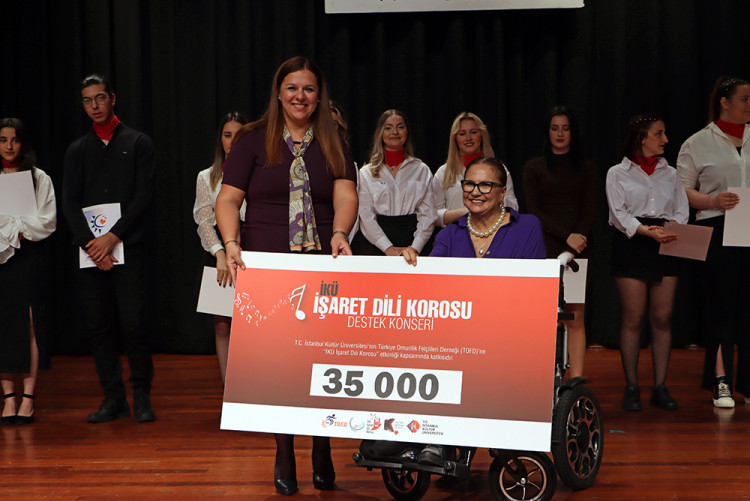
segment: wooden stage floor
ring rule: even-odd
[[[139,425],[131,418],[96,425],[85,423],[85,416],[100,404],[100,394],[91,357],[54,357],[52,370],[42,374],[38,388],[36,423],[25,426],[1,426],[0,495],[6,500],[75,499],[280,499],[272,484],[275,445],[270,435],[219,430],[221,387],[215,356],[155,355],[156,374],[152,398],[158,421]],[[619,409],[624,384],[618,351],[600,348],[588,350],[587,373],[601,405],[605,432],[603,464],[593,488],[574,493],[559,481],[554,500],[721,499],[750,498],[750,407],[738,396],[735,410],[714,409],[710,393],[698,389],[703,350],[674,350],[667,384],[682,408],[669,412],[646,406],[641,413],[627,413]],[[378,472],[354,466],[351,457],[359,441],[334,438],[333,444],[338,490],[323,492],[312,489],[309,436],[297,438],[297,457],[300,492],[293,499],[362,500],[390,499]],[[490,455],[479,449],[469,484],[445,490],[432,485],[423,500],[492,499],[487,482]],[[642,350],[640,372],[644,401],[647,405],[651,378],[650,352]]]

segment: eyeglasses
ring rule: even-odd
[[[95,99],[96,103],[100,105],[105,103],[109,96],[105,93],[101,93],[96,95],[93,99],[88,97],[82,98],[82,103],[85,108],[92,107]]]
[[[499,183],[491,182],[483,182],[477,183],[473,181],[469,180],[462,180],[461,185],[464,192],[468,193],[472,193],[476,187],[479,189],[480,194],[488,194],[492,191],[493,187],[498,187],[500,188],[505,187]]]

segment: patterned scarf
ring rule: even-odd
[[[313,139],[313,131],[312,126],[308,129],[304,136],[301,144],[295,145],[288,130],[285,125],[283,133],[283,138],[294,157],[290,169],[289,230],[289,243],[291,251],[299,251],[321,250],[321,246],[316,225],[311,196],[310,183],[303,156]]]

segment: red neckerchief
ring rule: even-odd
[[[660,157],[656,156],[646,158],[638,154],[635,155],[636,162],[642,169],[647,175],[651,176],[653,173]]]
[[[718,127],[726,134],[742,139],[743,137],[745,127],[745,123],[737,124],[729,122],[719,119],[718,118],[715,122]]]
[[[394,167],[400,165],[404,161],[405,157],[405,150],[392,151],[385,149],[385,163],[389,166]]]
[[[120,122],[115,114],[112,118],[107,124],[101,125],[94,123],[93,125],[96,135],[103,140],[110,141],[113,135],[114,129]]]
[[[4,159],[2,159],[2,167],[5,168],[15,168],[20,164],[17,162],[13,163],[9,162]]]
[[[475,159],[480,157],[481,155],[482,157],[482,152],[478,152],[478,153],[471,155],[463,155],[463,161],[464,167],[468,167],[469,163]]]

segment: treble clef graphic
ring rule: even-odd
[[[297,302],[296,308],[295,315],[298,320],[303,320],[306,318],[306,314],[300,308],[302,297],[306,288],[306,284],[293,290],[289,297],[290,302],[294,298],[298,296],[300,298]]]

